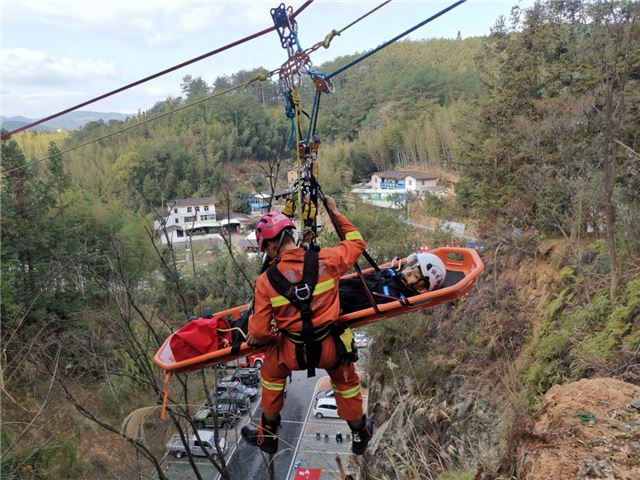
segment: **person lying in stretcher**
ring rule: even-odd
[[[398,259],[393,260],[391,267],[365,275],[365,281],[377,304],[382,304],[392,302],[438,289],[444,284],[446,276],[446,269],[444,263],[437,255],[430,253],[413,253],[407,257],[404,262]],[[339,291],[341,314],[345,314],[371,308],[371,303],[363,287],[362,282],[358,276],[347,279],[341,279],[339,286]]]

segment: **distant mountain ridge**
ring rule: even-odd
[[[38,131],[54,131],[59,129],[68,130],[75,130],[81,128],[89,122],[102,120],[106,122],[113,120],[117,120],[122,121],[134,115],[112,112],[75,111],[49,121],[35,127],[31,130]],[[0,115],[0,126],[8,130],[12,130],[33,122],[37,120],[21,116],[5,117]]]

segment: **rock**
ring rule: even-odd
[[[613,473],[613,466],[606,460],[598,460],[592,457],[584,459],[584,463],[577,473],[577,478],[583,479],[613,478],[609,475]]]
[[[600,438],[596,438],[591,440],[591,445],[595,447],[604,445],[608,442],[605,440]]]
[[[630,407],[638,411],[640,411],[640,400],[639,398],[635,398],[630,401]]]

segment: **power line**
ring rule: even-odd
[[[223,46],[211,51],[158,72],[91,99],[53,114],[41,119],[8,132],[4,132],[0,134],[0,139],[6,139],[15,134],[33,127],[90,104],[126,90],[184,67],[249,41],[276,30],[276,26],[272,26]],[[313,2],[313,0],[308,0],[290,16],[294,18]]]

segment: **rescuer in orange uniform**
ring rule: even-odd
[[[291,371],[307,369],[309,376],[314,376],[314,367],[325,368],[331,379],[339,416],[347,421],[353,433],[352,451],[357,454],[364,453],[373,432],[373,423],[363,412],[360,382],[354,364],[355,346],[348,331],[334,324],[339,315],[340,308],[338,289],[340,277],[352,267],[366,247],[363,237],[350,222],[339,212],[333,199],[326,196],[327,206],[345,237],[336,247],[322,249],[317,253],[307,251],[297,246],[293,234],[294,225],[289,218],[279,212],[271,212],[262,216],[255,229],[259,248],[275,260],[275,264],[257,278],[255,289],[254,311],[249,321],[247,342],[251,345],[270,343],[261,372],[262,400],[263,414],[258,428],[244,426],[241,433],[248,443],[259,446],[264,452],[275,453],[278,447],[277,430],[280,425],[280,412],[284,405],[284,392],[287,377]],[[313,343],[305,336],[304,301],[311,308],[307,312],[311,320]],[[280,294],[274,285],[278,277],[289,287],[289,295]],[[315,272],[306,263],[312,264],[316,255]],[[309,282],[309,278],[308,269],[316,278]]]

